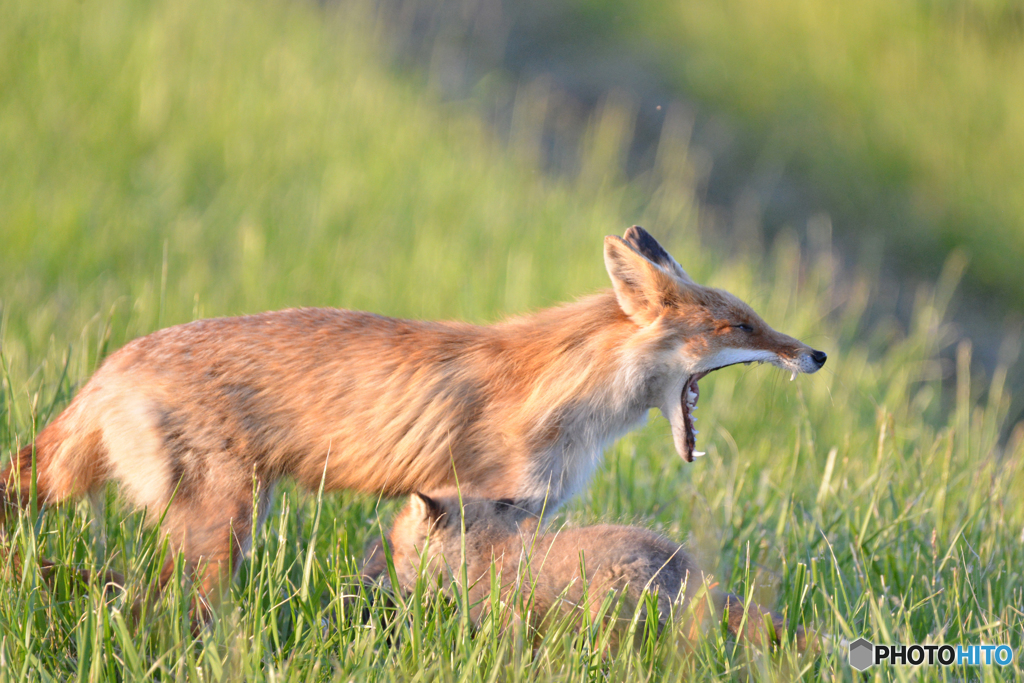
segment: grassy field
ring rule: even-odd
[[[568,2],[563,24],[588,26],[598,44],[616,42],[658,68],[667,83],[724,115],[757,138],[753,164],[793,170],[821,192],[844,229],[856,235],[872,230],[902,262],[932,271],[936,257],[958,245],[973,256],[968,279],[1021,307],[1024,278],[1018,264],[1024,251],[1024,117],[1018,115],[1024,105],[1024,11],[1016,0],[867,0],[853,4],[815,0],[707,0],[621,4],[599,0]]]
[[[1024,615],[1024,430],[999,445],[1009,401],[1000,372],[984,387],[970,381],[970,345],[958,345],[955,401],[944,405],[938,350],[954,342],[943,312],[964,265],[952,260],[934,289],[921,291],[908,328],[877,312],[871,274],[836,283],[826,232],[806,254],[784,235],[763,255],[724,259],[701,246],[695,227],[698,208],[685,184],[684,149],[666,142],[656,177],[625,186],[606,148],[616,142],[614,111],[593,125],[591,167],[571,184],[546,178],[495,143],[469,106],[445,104],[388,71],[377,53],[379,26],[353,9],[327,10],[301,2],[224,0],[126,1],[12,0],[0,6],[0,294],[2,370],[0,453],[17,449],[63,407],[105,354],[140,334],[195,318],[301,305],[337,305],[413,317],[456,317],[483,323],[606,287],[600,238],[640,222],[660,237],[697,280],[729,289],[747,300],[773,325],[830,353],[825,371],[793,382],[771,368],[731,368],[702,382],[701,437],[709,455],[694,465],[679,460],[662,417],[613,446],[589,490],[566,507],[555,523],[633,522],[687,542],[724,587],[784,612],[791,626],[879,642],[1008,643],[1017,654],[1013,667],[919,671],[918,678],[1019,679]],[[77,567],[114,566],[134,579],[126,592],[106,593],[61,571],[52,590],[32,570],[19,577],[0,565],[0,680],[164,680],[612,680],[856,678],[839,649],[808,656],[759,653],[712,632],[688,655],[667,635],[613,656],[602,656],[602,628],[551,633],[533,658],[516,651],[516,633],[470,629],[461,602],[411,597],[393,610],[347,604],[362,547],[401,503],[348,494],[319,497],[285,487],[218,617],[201,638],[192,638],[184,612],[191,595],[180,580],[139,624],[125,616],[162,552],[154,534],[110,492],[99,523],[86,503],[12,521],[8,539],[32,564],[38,555]],[[880,668],[880,680],[910,678],[910,670]]]

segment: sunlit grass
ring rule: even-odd
[[[795,381],[767,367],[731,368],[704,380],[699,417],[706,457],[692,465],[679,460],[662,417],[614,446],[591,486],[560,515],[558,523],[626,522],[650,526],[689,545],[725,588],[785,612],[790,623],[847,639],[861,635],[875,641],[1005,642],[1021,650],[1024,550],[1024,448],[1019,431],[1000,446],[1008,402],[999,374],[984,387],[971,383],[968,345],[960,346],[954,405],[943,405],[937,352],[955,340],[943,317],[962,264],[952,260],[935,290],[921,292],[908,330],[883,315],[871,324],[864,313],[875,292],[868,275],[839,286],[828,249],[806,254],[784,236],[766,254],[725,260],[703,248],[693,228],[694,205],[689,186],[667,168],[643,184],[624,186],[600,149],[617,141],[614,111],[594,126],[592,168],[572,185],[552,181],[504,154],[469,108],[440,104],[384,67],[374,53],[379,26],[353,10],[325,10],[297,2],[72,3],[13,1],[0,8],[0,224],[0,304],[3,309],[0,450],[8,454],[64,406],[103,355],[134,336],[200,316],[227,315],[297,305],[338,305],[417,317],[457,317],[483,323],[606,287],[600,238],[639,221],[665,242],[697,280],[729,289],[748,300],[775,326],[830,353],[825,371]],[[70,567],[117,568],[131,578],[124,594],[59,571],[54,588],[41,585],[36,571],[14,576],[5,563],[0,598],[0,678],[110,680],[617,680],[854,678],[841,652],[795,658],[789,651],[767,655],[738,646],[715,629],[688,655],[668,637],[602,657],[602,628],[552,631],[534,656],[516,649],[516,632],[470,628],[460,600],[410,597],[393,608],[360,595],[355,575],[362,550],[400,503],[346,493],[319,497],[284,486],[219,615],[199,640],[186,619],[191,591],[182,578],[136,623],[129,610],[160,567],[158,538],[110,492],[98,517],[85,502],[11,522],[8,541],[28,559],[47,556]],[[956,670],[955,677],[1019,677],[1019,660],[1012,669]]]

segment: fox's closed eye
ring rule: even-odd
[[[747,324],[744,323],[740,324],[733,325],[733,327],[744,332],[751,333],[753,332],[753,327]]]

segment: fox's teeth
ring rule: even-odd
[[[795,380],[798,373],[796,371],[792,371],[791,378],[790,382]]]
[[[700,457],[705,455],[705,452],[699,451],[693,451],[693,455],[696,457]]]

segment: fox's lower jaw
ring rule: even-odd
[[[699,396],[698,380],[707,373],[702,373],[691,376],[684,384],[680,402],[683,408],[683,417],[686,429],[685,434],[688,451],[686,458],[688,462],[692,462],[694,457],[704,456],[705,452],[695,450],[697,433],[699,433],[693,423],[698,419],[692,414],[696,409]]]
[[[674,444],[679,455],[688,462],[692,462],[694,458],[702,456],[705,452],[695,451],[696,437],[698,432],[694,425],[696,418],[692,413],[696,409],[699,396],[698,380],[707,373],[699,373],[694,375],[685,376],[678,382],[674,383],[667,389],[660,409],[669,421],[672,429]]]

